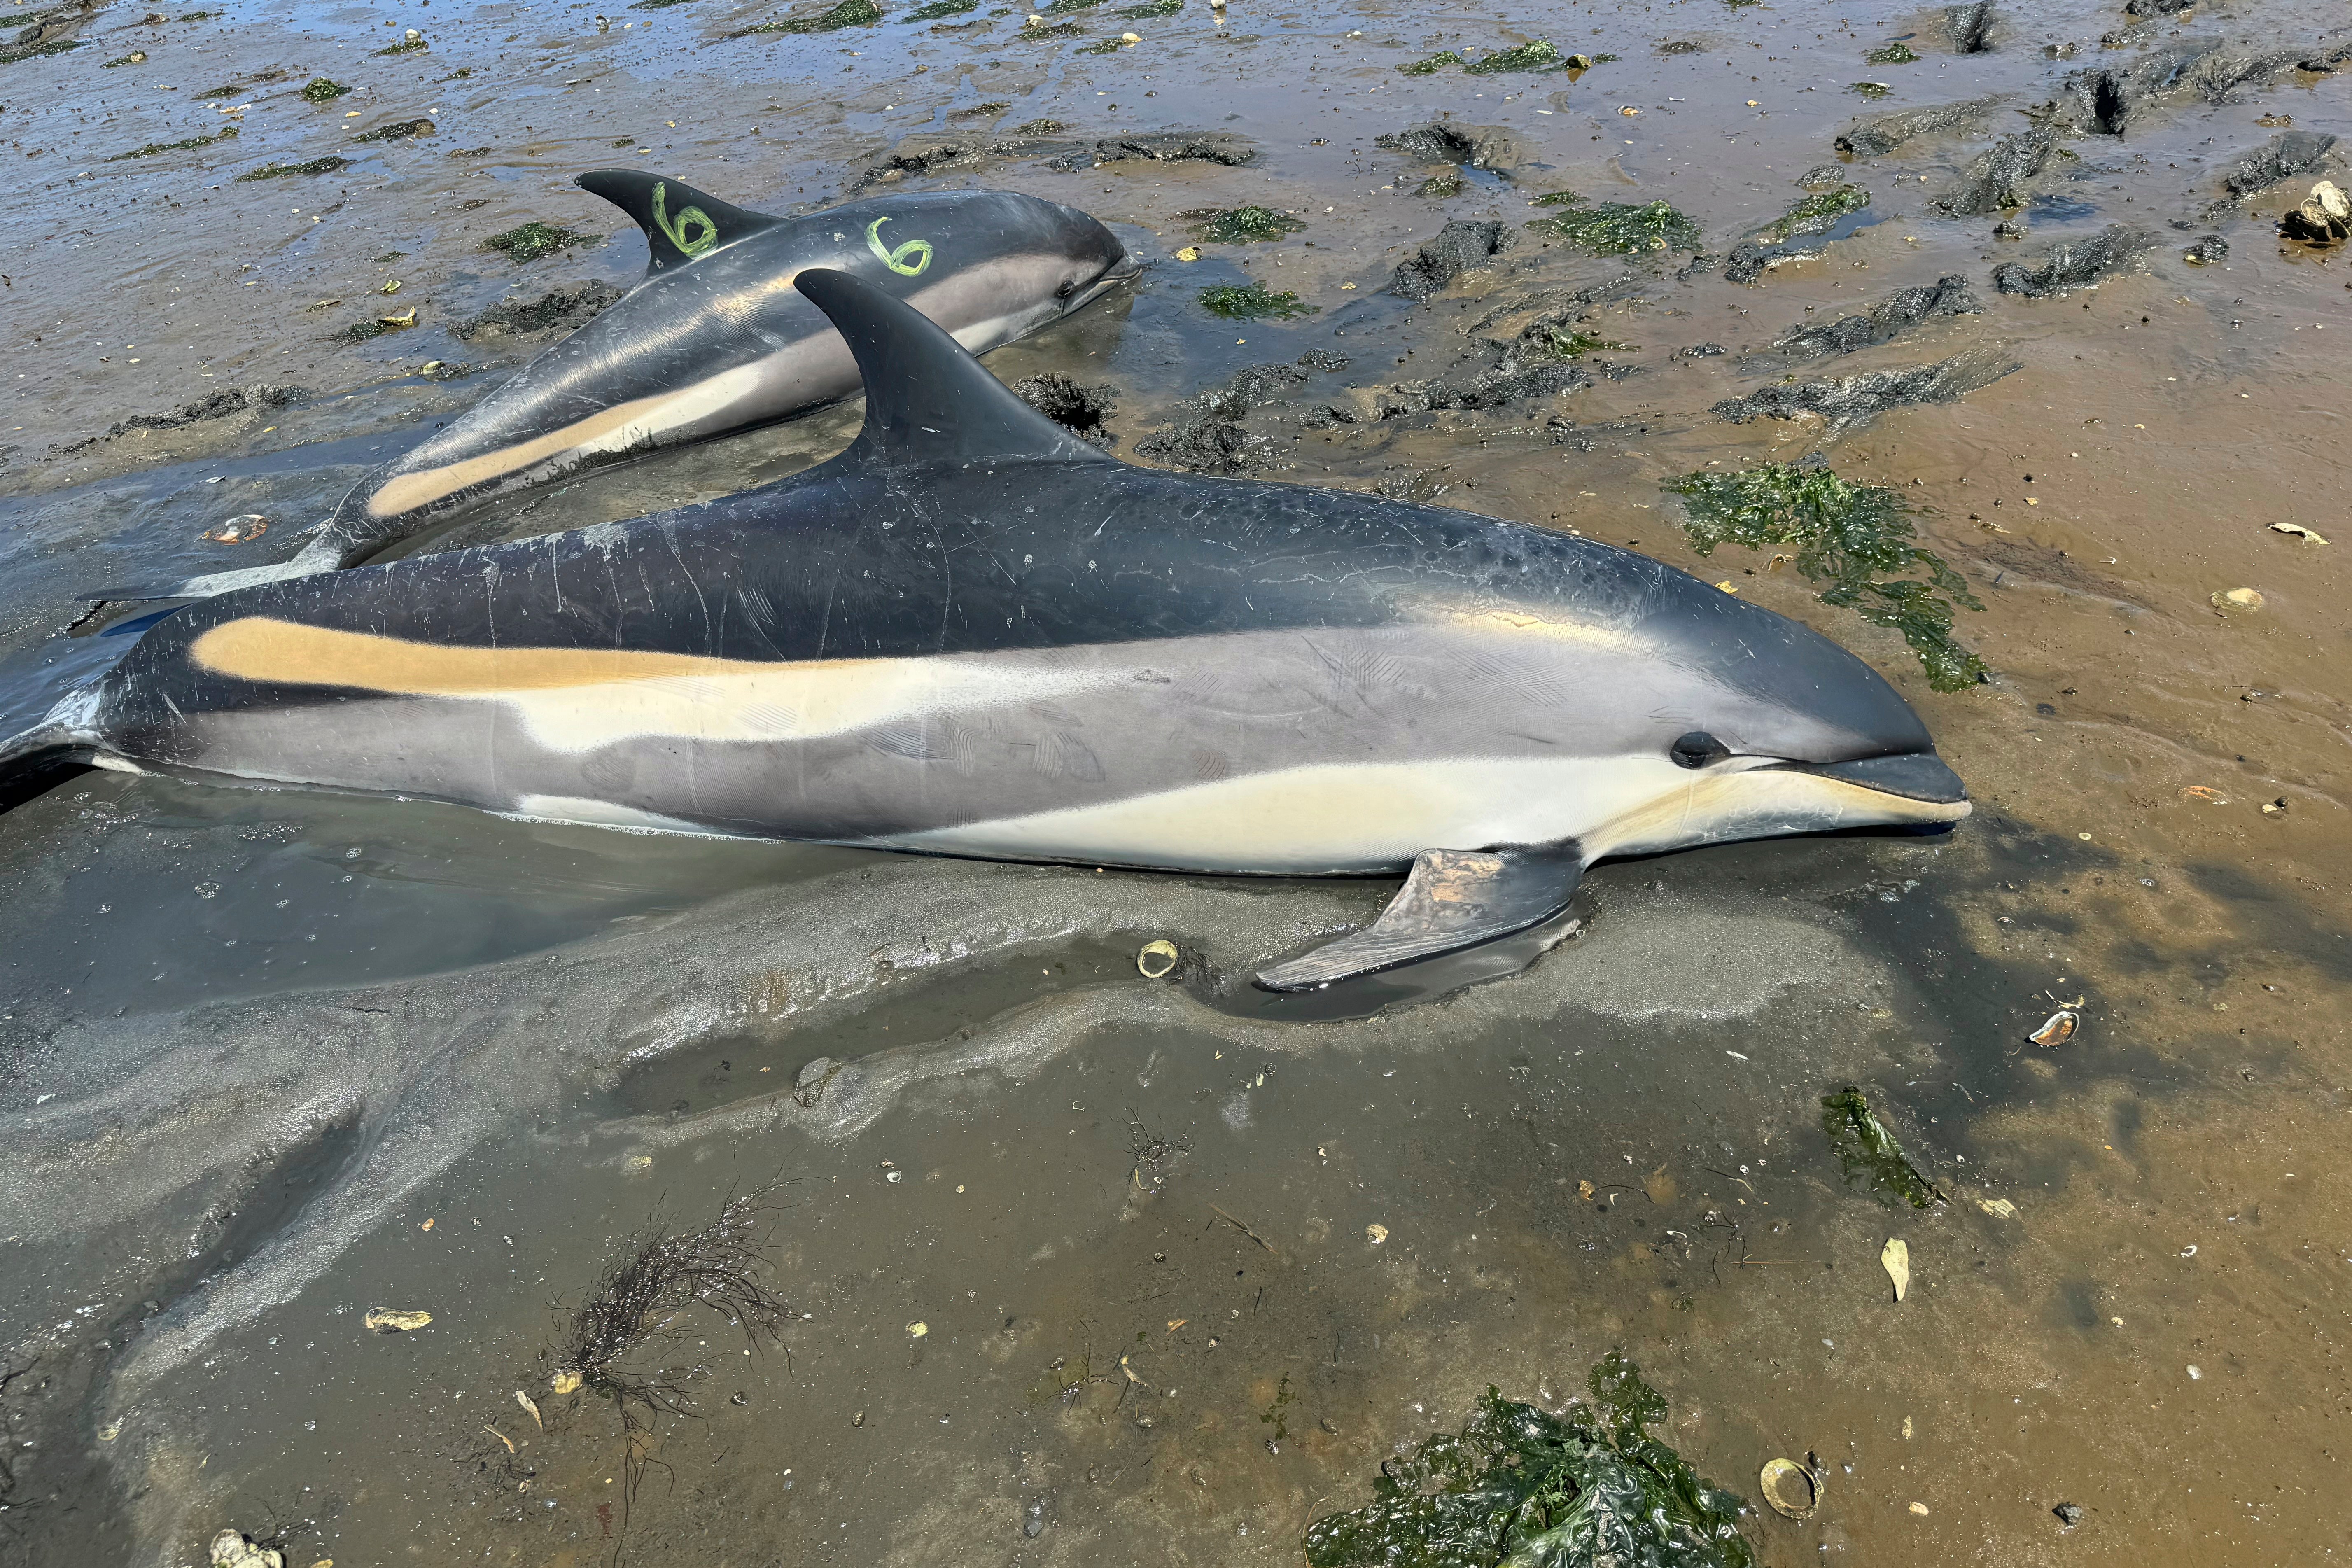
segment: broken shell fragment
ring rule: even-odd
[[[363,1324],[369,1331],[380,1333],[414,1332],[431,1323],[434,1318],[430,1312],[419,1310],[401,1310],[372,1308],[363,1316]]]
[[[1891,1238],[1885,1244],[1881,1258],[1882,1265],[1893,1283],[1895,1300],[1900,1303],[1906,1297],[1910,1279],[1907,1242],[1900,1238]]]
[[[1762,1467],[1758,1486],[1765,1500],[1776,1512],[1793,1521],[1801,1521],[1813,1514],[1820,1501],[1820,1488],[1816,1478],[1804,1468],[1789,1459],[1775,1458]]]
[[[242,544],[257,539],[268,531],[268,521],[261,514],[243,514],[232,518],[202,533],[200,537],[208,542],[230,544]]]
[[[554,1394],[564,1395],[576,1392],[583,1384],[583,1376],[578,1371],[571,1369],[560,1369],[551,1378],[551,1390]]]
[[[2271,531],[2301,538],[2309,543],[2326,545],[2328,541],[2306,526],[2299,523],[2287,521],[2275,521],[2268,525]]]
[[[2261,592],[2252,588],[2240,587],[2210,595],[2210,603],[2219,609],[2252,613],[2262,611],[2266,602]]]
[[[1180,952],[1175,944],[1164,939],[1159,939],[1147,943],[1139,952],[1137,958],[1137,968],[1145,977],[1155,979],[1165,977],[1175,969],[1180,958]]]
[[[2041,1026],[2028,1036],[2030,1042],[2046,1048],[2061,1046],[2070,1041],[2080,1024],[2080,1014],[2072,1009],[2062,1009],[2049,1016]]]

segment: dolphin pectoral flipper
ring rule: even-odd
[[[1583,856],[1573,842],[1563,845],[1483,851],[1424,850],[1416,858],[1408,879],[1373,924],[1294,960],[1257,973],[1257,984],[1276,992],[1297,992],[1389,969],[1511,934],[1566,910],[1582,876]]]
[[[576,184],[624,209],[645,231],[651,249],[648,276],[688,265],[712,249],[775,226],[784,220],[730,205],[674,179],[637,171],[618,169],[588,171],[576,177]]]

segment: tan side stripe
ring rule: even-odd
[[[614,406],[550,434],[437,468],[395,476],[368,498],[367,511],[375,518],[392,517],[436,501],[468,487],[499,479],[625,431],[635,424],[652,429],[651,416],[670,396],[642,398]]]
[[[214,673],[260,682],[350,687],[408,695],[481,697],[621,682],[750,674],[772,669],[772,665],[664,653],[605,649],[450,647],[309,626],[268,617],[245,617],[220,625],[199,637],[190,649],[194,661]],[[869,661],[828,661],[793,668],[811,669]]]

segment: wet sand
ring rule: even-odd
[[[2204,37],[2306,46],[2336,24],[2317,5],[2202,12],[2109,49],[2119,7],[2000,8],[1990,53],[1955,54],[1937,10],[1671,4],[1475,19],[1409,7],[1068,14],[1077,35],[1026,40],[1019,11],[787,37],[727,35],[787,12],[698,1],[654,10],[293,6],[152,26],[121,5],[71,23],[84,47],[0,67],[21,200],[5,228],[14,411],[0,428],[0,715],[11,731],[116,657],[121,639],[64,634],[89,587],[282,556],[366,467],[465,406],[546,340],[450,335],[499,298],[640,271],[644,242],[569,176],[606,163],[652,168],[769,212],[836,200],[910,140],[1060,120],[1064,142],[1166,129],[1246,136],[1243,166],[984,156],[884,185],[1003,184],[1087,206],[1155,263],[1137,288],[988,363],[1110,384],[1122,456],[1246,366],[1343,354],[1247,416],[1281,479],[1404,491],[1636,547],[1821,627],[1897,681],[1979,804],[1950,835],[1780,840],[1597,867],[1570,939],[1518,976],[1360,1021],[1291,1024],[1234,1013],[1241,976],[1378,909],[1385,884],[1218,882],[677,841],[509,823],[445,808],[89,774],[9,814],[0,833],[0,1094],[16,1133],[0,1167],[0,1411],[11,1440],[0,1535],[28,1562],[194,1563],[220,1528],[282,1535],[289,1561],[1297,1563],[1308,1519],[1360,1503],[1396,1444],[1459,1425],[1484,1387],[1558,1408],[1613,1347],[1672,1400],[1670,1443],[1751,1500],[1765,1459],[1819,1454],[1826,1496],[1802,1524],[1753,1509],[1743,1527],[1761,1563],[2325,1563],[2344,1552],[2347,1215],[2347,588],[2336,486],[2347,263],[2272,232],[2324,168],[2207,217],[2223,167],[2283,128],[2347,133],[2345,77],[2304,73],[2146,104],[2120,137],[2069,132],[2017,213],[1947,218],[1930,205],[2074,74]],[[1987,607],[1958,621],[1994,679],[1937,694],[1902,644],[1739,550],[1694,556],[1662,483],[1694,469],[1821,454],[1846,479],[1897,487]],[[770,1283],[797,1316],[775,1345],[692,1318],[666,1352],[694,1401],[633,1449],[606,1402],[552,1393],[544,1352],[623,1239],[774,1183]],[[1852,231],[1744,286],[1672,257],[1584,257],[1524,231],[1543,193],[1675,205],[1719,257],[1789,208],[1824,163],[1871,194]],[[576,526],[787,474],[846,440],[855,408],[602,475],[454,523],[442,545]],[[1498,406],[1369,416],[1583,290],[1591,386]],[[1848,426],[1710,414],[1734,395],[1964,355],[2007,373],[1958,398]],[[1770,369],[1747,359],[1790,331],[1957,273],[1983,306],[1852,354]],[[1821,1131],[1821,1098],[1857,1083],[1952,1201],[1918,1213],[1848,1183]],[[2093,290],[2021,300],[1990,274],[2122,222],[2159,242]],[[1380,290],[1447,221],[1493,219],[1519,237],[1419,306]],[[1504,134],[1453,198],[1412,195],[1440,167],[1373,141],[1441,117]],[[1844,162],[1832,143],[1857,117],[1999,96],[1980,122]],[[1617,58],[1570,72],[1400,75],[1398,63],[1533,39]],[[1292,237],[1176,259],[1191,209],[1258,203],[1304,218]],[[257,384],[307,389],[287,403],[142,434],[115,424]],[[1204,285],[1293,289],[1318,314],[1235,324],[1198,308]],[[615,238],[518,267],[480,242],[532,218]],[[1143,981],[1132,955],[1164,936],[1188,955],[1176,980]],[[2079,996],[2083,1028],[2050,1051],[2024,1036]],[[418,325],[353,345],[333,333],[415,304]],[[334,153],[345,170],[240,184],[236,174]],[[245,511],[272,520],[248,547],[197,537]],[[373,1307],[432,1311],[415,1334],[368,1333]],[[346,147],[359,131],[424,116],[431,135]],[[1913,1284],[1898,1305],[1877,1259],[1906,1238]],[[233,140],[109,163],[236,122]],[[298,95],[319,74],[357,89],[323,105]]]

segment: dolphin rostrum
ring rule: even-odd
[[[642,454],[740,431],[851,395],[859,385],[853,357],[824,315],[790,286],[801,268],[849,270],[907,300],[978,354],[1017,340],[1081,307],[1140,268],[1098,221],[1076,209],[1018,193],[974,191],[885,196],[786,220],[735,207],[674,180],[633,171],[604,170],[580,174],[577,184],[622,207],[644,227],[652,256],[646,279],[589,323],[545,351],[462,416],[359,482],[290,561],[144,587],[102,589],[85,597],[114,601],[194,596],[357,564],[462,505]]]
[[[863,433],[819,468],[757,489],[617,524],[257,586],[180,608],[153,626],[119,666],[0,750],[0,776],[81,761],[221,780],[431,797],[524,817],[1013,859],[1262,875],[1411,874],[1373,925],[1260,973],[1269,989],[1304,990],[1509,934],[1564,910],[1585,868],[1601,857],[1854,826],[1951,822],[1969,813],[1966,794],[1908,704],[1862,660],[1796,623],[1642,555],[1529,526],[1374,495],[1142,469],[1095,450],[1026,406],[942,330],[880,289],[835,270],[805,270],[795,285],[842,330],[867,388]]]

